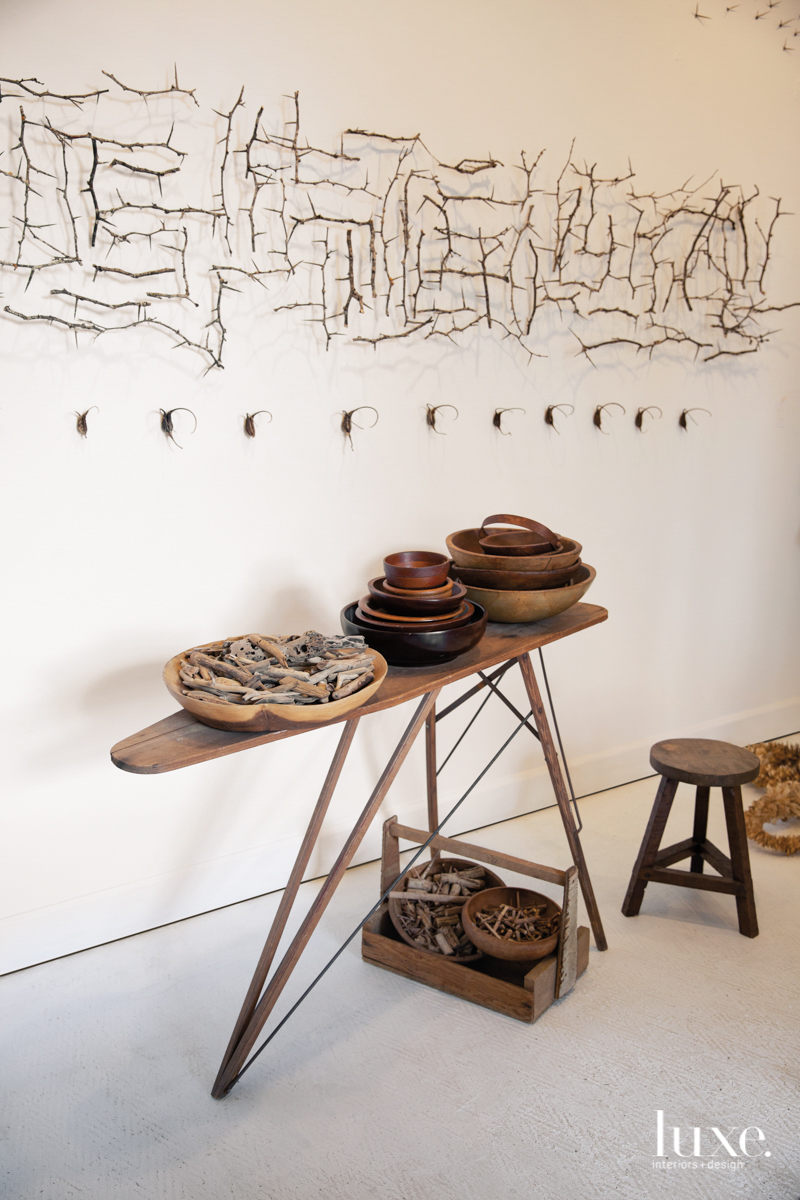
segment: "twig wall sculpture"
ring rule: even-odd
[[[217,126],[203,125],[194,89],[181,88],[177,78],[164,90],[137,90],[104,71],[113,88],[59,95],[33,79],[0,79],[0,106],[6,118],[0,170],[0,284],[7,300],[2,313],[16,322],[41,322],[95,338],[112,331],[153,329],[201,355],[208,369],[224,365],[226,293],[249,288],[255,313],[298,312],[327,349],[334,338],[369,346],[406,339],[457,341],[478,327],[517,344],[528,356],[541,355],[555,324],[570,327],[585,358],[629,348],[649,356],[666,347],[683,346],[702,361],[757,352],[774,331],[763,326],[764,317],[795,305],[770,303],[765,287],[782,202],[712,181],[659,195],[635,189],[633,170],[606,178],[570,153],[556,178],[548,181],[540,154],[507,166],[494,159],[465,159],[451,166],[436,160],[418,135],[402,138],[350,128],[333,152],[315,148],[302,135],[298,94],[280,133],[266,129],[262,107],[249,119],[243,89],[229,111],[216,112]],[[216,142],[212,155],[191,155],[180,142],[198,131]]]

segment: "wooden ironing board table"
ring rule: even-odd
[[[485,636],[476,647],[448,663],[408,668],[392,667],[377,694],[351,715],[329,723],[344,726],[323,786],[224,1057],[211,1095],[221,1099],[234,1085],[272,1009],[422,727],[426,726],[426,763],[429,831],[439,825],[436,786],[436,722],[461,703],[463,696],[437,715],[436,701],[442,688],[478,673],[480,680],[470,694],[488,686],[506,705],[514,708],[492,680],[504,669],[519,665],[536,728],[525,722],[541,744],[598,950],[607,945],[561,768],[529,653],[608,619],[607,609],[581,602],[561,614],[533,624],[489,624]],[[366,716],[417,698],[420,703],[309,911],[265,989],[265,982],[359,722]],[[259,735],[222,731],[202,724],[184,709],[117,743],[111,750],[112,762],[121,769],[138,774],[164,773],[328,726],[322,725]],[[485,671],[500,667],[487,678]]]

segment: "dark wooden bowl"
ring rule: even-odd
[[[342,609],[340,616],[341,627],[345,633],[363,636],[370,647],[378,651],[391,665],[406,667],[419,666],[449,661],[473,648],[484,635],[488,618],[486,610],[476,602],[474,616],[469,622],[452,628],[435,631],[426,631],[403,628],[386,630],[377,628],[358,620],[356,613],[357,603],[353,602]]]
[[[397,614],[426,615],[443,615],[455,610],[466,596],[466,590],[462,583],[448,580],[449,591],[447,585],[441,594],[428,596],[410,591],[401,596],[386,590],[383,577],[377,577],[368,583],[369,594],[378,602],[379,606],[389,612]]]
[[[546,904],[544,916],[561,915],[561,907],[548,897],[527,889],[512,887],[499,887],[479,892],[469,898],[462,908],[462,924],[467,935],[476,947],[488,956],[508,961],[519,962],[535,961],[555,952],[559,936],[558,932],[547,938],[534,941],[520,942],[505,941],[479,928],[474,921],[475,914],[496,909],[505,904],[515,907],[525,907],[537,904]]]
[[[504,571],[488,569],[472,569],[452,565],[450,574],[465,585],[500,590],[546,590],[564,586],[569,583],[581,565],[579,557],[574,565],[553,570],[540,572]]]
[[[519,531],[509,531],[502,533],[488,534],[479,540],[480,547],[488,554],[494,556],[537,556],[547,553],[558,553],[564,548],[559,540],[553,548],[550,542],[541,540],[534,537],[529,532]]]
[[[494,891],[503,887],[503,881],[485,865],[467,860],[441,858],[440,862],[443,867],[459,869],[480,866],[484,869],[485,875],[492,887],[485,889]],[[407,944],[424,953],[440,957],[436,952],[417,945],[405,932],[399,919],[399,912],[402,901],[390,897],[388,904],[389,915],[398,934]],[[428,864],[423,863],[411,869],[398,886],[397,890],[407,892],[407,878],[417,878]],[[461,963],[475,961],[484,955],[477,949],[474,954],[453,956],[453,960]],[[413,892],[409,894],[409,899],[415,899]],[[483,894],[479,891],[476,896]]]
[[[368,603],[364,607],[364,602],[369,601],[370,597],[363,597],[356,610],[356,619],[367,625],[382,629],[433,631],[454,628],[470,622],[474,617],[475,610],[473,602],[464,600],[459,610],[452,614],[445,614],[438,617],[399,617],[381,613],[377,610],[372,610]]]
[[[449,567],[447,556],[436,552],[418,551],[407,551],[389,554],[383,562],[386,580],[394,587],[413,590],[434,588],[446,583]]]
[[[582,547],[579,543],[561,536],[562,551],[555,553],[520,557],[487,555],[480,546],[481,529],[477,528],[458,531],[448,536],[446,542],[452,558],[458,566],[469,568],[518,571],[544,571],[573,565],[581,555]]]

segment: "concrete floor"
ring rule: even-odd
[[[596,1198],[731,1197],[796,1200],[800,1195],[797,1010],[799,857],[787,858],[750,846],[761,934],[755,941],[739,936],[731,898],[651,884],[640,917],[627,921],[619,909],[655,789],[651,779],[584,800],[584,846],[610,944],[608,953],[591,952],[589,970],[532,1028],[361,963],[356,940],[228,1098],[215,1103],[208,1091],[278,898],[275,894],[1,978],[3,1043],[0,1190],[10,1200],[284,1200],[592,1200]],[[284,1012],[377,898],[377,864],[349,871],[285,995]],[[490,827],[471,840],[557,866],[569,861],[556,809]],[[657,1110],[663,1110],[669,1151],[675,1125],[683,1130],[683,1153],[691,1153],[691,1128],[702,1127],[701,1158],[669,1158],[670,1168],[654,1168]],[[677,841],[690,833],[691,792],[681,788],[667,834]],[[752,1125],[763,1130],[744,1144],[761,1157],[742,1158],[737,1138]],[[717,799],[709,836],[725,849]],[[711,1131],[716,1126],[738,1153],[734,1160]],[[300,890],[303,908],[320,886],[312,882]]]

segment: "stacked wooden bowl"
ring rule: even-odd
[[[556,615],[579,601],[595,579],[595,569],[581,562],[581,545],[528,518],[505,514],[496,514],[486,518],[481,527],[459,531],[447,537],[447,545],[453,560],[450,576],[465,586],[467,598],[485,608],[490,620],[502,623],[530,623]],[[493,527],[499,524],[516,528],[499,530]]]
[[[355,604],[346,607],[342,614],[342,625],[346,632],[356,631],[365,637],[368,644],[395,665],[415,665],[451,659],[476,644],[485,631],[487,617],[482,605],[468,598],[466,585],[447,577],[451,565],[446,555],[425,551],[405,551],[389,555],[384,561],[384,575],[368,581],[368,594]]]

